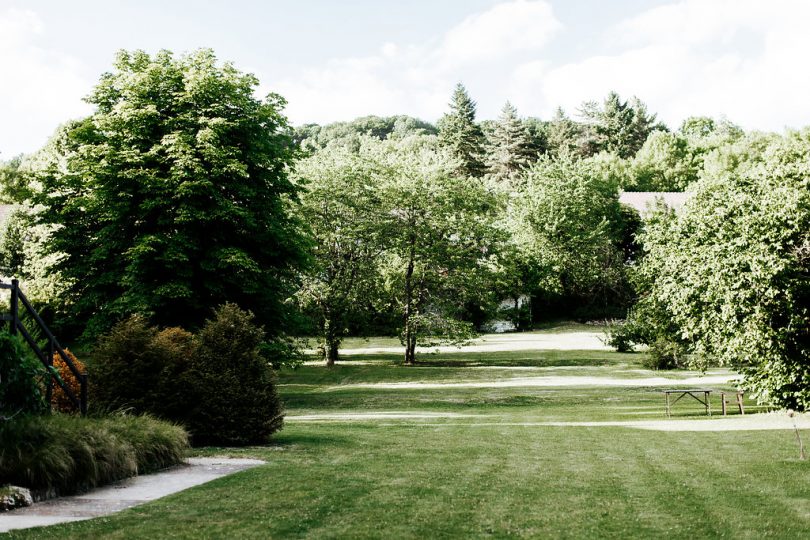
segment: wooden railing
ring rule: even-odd
[[[0,289],[10,290],[11,294],[10,305],[10,313],[0,316],[0,320],[9,321],[9,330],[12,335],[21,335],[48,371],[48,381],[46,387],[46,399],[50,405],[53,388],[53,381],[57,383],[71,402],[82,415],[87,415],[88,387],[87,374],[80,371],[68,355],[26,297],[20,288],[18,280],[13,279],[10,284],[0,282]],[[53,368],[53,359],[57,354],[68,367],[70,372],[79,383],[80,392],[78,397],[70,386],[57,375]],[[47,342],[44,350],[25,327],[20,318],[20,305],[42,334]]]

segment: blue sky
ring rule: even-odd
[[[90,112],[81,99],[110,65],[115,50],[140,48],[152,52],[164,48],[179,52],[211,46],[220,57],[258,75],[262,92],[277,91],[286,97],[292,123],[341,121],[365,114],[411,114],[434,122],[444,111],[455,82],[463,81],[478,104],[480,118],[494,118],[507,98],[525,115],[548,117],[558,105],[573,114],[584,99],[600,99],[612,88],[627,96],[636,95],[673,128],[689,114],[724,115],[750,129],[776,130],[810,124],[810,70],[805,69],[810,40],[804,27],[810,18],[810,2],[799,0],[506,0],[375,0],[228,1],[72,1],[0,0],[0,159],[39,148],[60,122]]]

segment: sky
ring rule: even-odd
[[[180,54],[201,47],[213,48],[217,56],[260,78],[257,96],[276,91],[288,100],[286,113],[293,124],[334,122],[369,115],[407,114],[434,122],[445,112],[455,83],[462,82],[478,105],[478,119],[494,119],[508,99],[522,115],[549,118],[558,106],[574,116],[584,100],[600,100],[613,89],[624,97],[637,96],[670,127],[676,128],[684,118],[695,115],[724,116],[747,129],[775,131],[810,125],[810,69],[806,69],[810,48],[810,0],[283,0],[195,0],[0,0],[0,160],[39,149],[61,122],[93,112],[83,100],[104,71],[109,71],[117,49],[170,50]]]

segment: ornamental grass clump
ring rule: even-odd
[[[188,435],[181,427],[147,416],[114,415],[101,418],[93,418],[55,414],[35,416],[21,416],[10,421],[0,422],[0,484],[12,484],[35,490],[42,490],[63,494],[75,493],[114,481],[180,463],[184,459],[188,446]]]

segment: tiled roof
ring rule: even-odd
[[[637,210],[642,216],[650,212],[656,200],[662,200],[665,205],[678,212],[690,196],[690,192],[623,192],[620,196],[620,203],[625,204]]]

